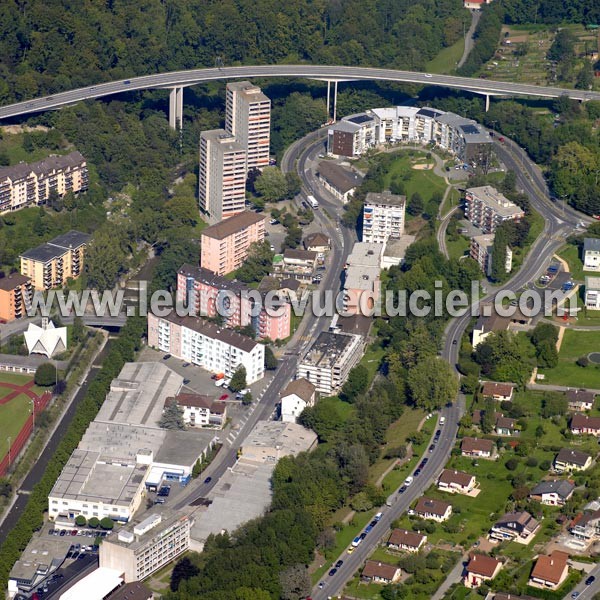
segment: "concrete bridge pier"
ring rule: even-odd
[[[184,87],[182,86],[171,88],[169,100],[169,124],[172,129],[181,130],[183,122],[183,93]]]

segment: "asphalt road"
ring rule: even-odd
[[[457,65],[459,69],[465,62],[473,48],[475,39],[474,35],[481,16],[481,10],[471,10],[472,20],[470,27],[465,36],[465,45],[464,49],[463,54]]]
[[[600,563],[588,574],[585,574],[580,583],[564,596],[565,600],[573,598],[573,594],[578,593],[576,597],[580,600],[591,600],[596,593],[600,592]],[[595,576],[595,581],[589,586],[585,584],[586,579],[591,576]]]
[[[155,74],[93,85],[9,105],[0,108],[0,119],[55,109],[89,99],[94,99],[128,91],[171,88],[178,86],[190,86],[209,81],[241,78],[268,77],[295,77],[315,79],[346,81],[359,80],[378,80],[404,82],[461,89],[484,94],[508,96],[514,95],[521,96],[556,97],[565,96],[580,100],[600,100],[600,92],[566,89],[555,87],[495,81],[484,79],[365,67],[309,65],[261,65],[199,69]]]
[[[98,355],[92,364],[92,368],[62,418],[41,454],[25,478],[17,494],[17,499],[6,515],[0,527],[0,540],[4,540],[15,525],[22,514],[29,498],[29,494],[35,485],[43,476],[49,461],[55,452],[73,418],[78,405],[85,395],[89,386],[96,376],[99,368],[110,348],[111,340],[109,339],[104,348]]]

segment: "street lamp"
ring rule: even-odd
[[[10,469],[11,461],[11,438],[9,435],[7,439],[8,443],[8,449],[9,467]]]
[[[30,402],[32,406],[33,425],[33,432],[35,429],[35,399],[31,398],[33,399],[30,399]]]

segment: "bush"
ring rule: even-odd
[[[583,357],[579,357],[576,361],[576,364],[581,367],[588,367],[590,362],[587,356],[581,356]]]
[[[86,525],[87,523],[87,519],[82,515],[78,515],[75,520],[75,524],[80,527],[82,527]]]
[[[540,470],[547,471],[551,468],[551,464],[549,460],[543,460],[539,465]]]
[[[114,527],[114,521],[108,517],[104,517],[99,523],[100,527],[105,530],[112,530]]]
[[[45,387],[57,384],[57,371],[54,365],[50,363],[42,363],[37,369],[34,378],[35,384],[41,386]]]
[[[505,466],[508,470],[513,471],[518,467],[519,463],[519,461],[515,458],[511,458],[506,462]]]
[[[98,518],[97,517],[93,517],[88,520],[88,526],[92,528],[97,528],[100,524],[100,522]]]
[[[536,457],[532,456],[528,457],[526,462],[527,466],[532,467],[534,467],[538,465],[538,460]]]

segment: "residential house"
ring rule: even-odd
[[[466,588],[478,588],[482,583],[494,579],[502,567],[502,563],[494,558],[483,554],[471,554],[465,570],[464,580],[463,581]]]
[[[444,469],[441,474],[438,480],[437,485],[439,490],[453,493],[467,494],[475,488],[477,483],[475,476],[467,473],[450,469]]]
[[[530,541],[540,528],[540,523],[527,511],[507,513],[497,520],[491,529],[489,538],[503,541],[507,540],[514,541],[520,541],[521,543]]]
[[[589,310],[600,310],[600,277],[595,277],[585,276],[585,307]]]
[[[296,422],[298,417],[306,407],[314,406],[316,397],[316,388],[311,382],[304,378],[300,378],[290,382],[287,386],[281,393],[281,420],[284,422]]]
[[[493,440],[464,437],[461,443],[461,450],[462,456],[467,456],[469,457],[490,459],[495,457],[495,448]]]
[[[584,452],[567,448],[562,448],[555,457],[553,466],[554,470],[561,473],[567,471],[582,471],[588,469],[592,463],[592,456]]]
[[[183,411],[183,419],[185,424],[194,427],[205,427],[222,428],[225,424],[227,416],[227,404],[217,400],[212,396],[190,393],[181,393],[174,397],[168,397],[165,402],[165,407],[175,404],[179,406]]]
[[[575,538],[587,541],[600,537],[600,509],[592,511],[587,511],[583,513],[578,513],[569,525],[569,531]]]
[[[568,404],[568,410],[578,412],[583,412],[592,409],[595,401],[595,393],[584,389],[571,389],[566,392],[566,397]]]
[[[532,489],[529,495],[530,499],[540,502],[545,505],[560,506],[564,505],[566,501],[570,499],[573,493],[575,486],[573,482],[563,479],[556,479],[552,480],[546,480],[542,481]]]
[[[509,383],[503,383],[488,381],[483,383],[482,392],[483,398],[490,398],[496,401],[502,402],[503,401],[512,401],[514,394],[514,386]]]
[[[554,550],[551,555],[539,555],[535,565],[531,573],[528,585],[554,590],[559,588],[568,576],[568,561],[569,555],[563,552]]]
[[[596,437],[600,436],[600,417],[592,417],[581,414],[574,414],[571,420],[570,428],[573,435],[592,435]]]
[[[285,248],[283,255],[283,260],[280,262],[274,262],[274,274],[284,278],[293,276],[295,278],[305,282],[310,282],[317,262],[318,253],[317,252],[300,249]]]
[[[496,419],[495,426],[495,431],[497,435],[506,436],[513,436],[517,434],[518,430],[516,424],[516,420],[512,418],[504,417],[503,415],[499,415]]]
[[[427,498],[428,497],[421,497],[417,503],[414,510],[415,514],[424,519],[429,519],[441,522],[448,520],[452,513],[452,506],[448,503],[440,500]]]
[[[362,182],[362,177],[358,172],[346,168],[332,161],[321,161],[318,166],[317,176],[322,185],[326,189],[335,197],[344,203],[348,202],[351,196],[353,196],[356,189]]]
[[[331,248],[331,241],[329,237],[325,234],[320,232],[309,234],[303,239],[303,245],[305,250],[320,253],[328,252]]]
[[[371,560],[367,560],[361,575],[361,580],[381,584],[388,584],[397,582],[400,578],[401,574],[401,569],[396,566]]]
[[[584,271],[600,271],[600,238],[584,238],[583,253],[583,267]]]
[[[387,547],[394,550],[404,550],[410,552],[417,552],[427,543],[427,536],[416,532],[403,529],[393,529],[386,543]]]
[[[492,305],[486,304],[481,306],[480,311],[480,315],[473,329],[472,336],[472,345],[475,348],[482,342],[493,332],[512,330],[522,328],[522,326],[527,325],[532,321],[531,317],[523,314],[517,306],[513,314],[509,317],[502,316],[497,313]]]

